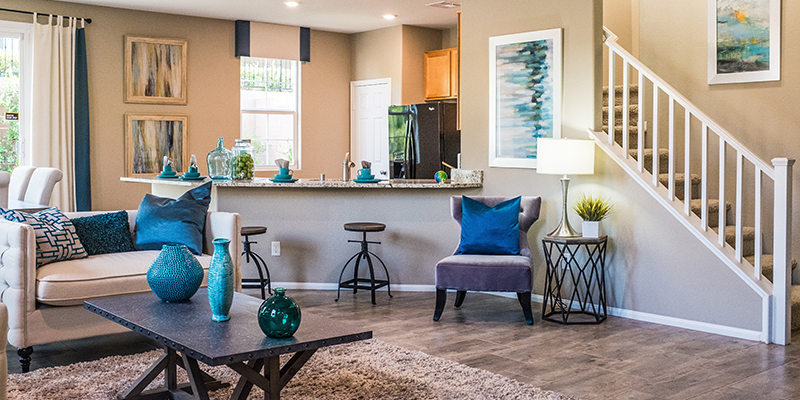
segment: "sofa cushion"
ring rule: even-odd
[[[96,255],[80,260],[63,261],[46,265],[37,270],[37,286],[36,291],[37,301],[45,304],[59,306],[82,305],[84,300],[127,294],[145,293],[151,291],[147,282],[146,273],[160,251],[153,250]],[[206,271],[202,286],[207,286],[208,267],[211,259],[211,254],[196,257]]]
[[[35,232],[36,248],[36,266],[40,267],[46,264],[58,261],[83,258],[88,256],[69,218],[64,215],[58,208],[54,207],[31,214],[12,210],[0,209],[0,215],[7,220],[30,225]]]
[[[212,183],[209,182],[188,191],[177,199],[163,198],[150,194],[146,194],[139,206],[135,224],[135,246],[137,250],[160,250],[164,244],[179,245],[185,245],[195,255],[200,255],[202,250],[204,226],[211,197],[210,193]]]
[[[448,289],[478,291],[527,292],[532,291],[532,273],[530,265],[530,258],[524,256],[502,255],[453,255],[440,260],[435,267],[435,286],[439,289]]]
[[[92,255],[125,252],[129,252],[135,250],[131,236],[131,230],[128,218],[128,214],[125,210],[117,212],[103,213],[85,217],[71,219],[78,235],[88,254]]]

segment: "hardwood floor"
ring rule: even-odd
[[[371,305],[368,292],[343,292],[340,302],[334,303],[336,292],[330,291],[288,290],[286,294],[295,298],[305,313],[314,312],[359,324],[374,331],[374,337],[389,343],[416,350],[494,372],[536,386],[585,399],[800,399],[800,347],[771,345],[621,318],[611,317],[601,325],[567,326],[540,320],[541,305],[534,304],[534,326],[526,326],[517,299],[469,292],[460,310],[452,307],[455,296],[451,294],[440,321],[433,322],[434,292],[396,292],[391,300],[384,291],[379,292],[376,306]],[[115,354],[132,354],[158,348],[155,344],[132,333],[35,346],[32,369],[96,359]],[[20,373],[15,349],[7,347],[10,373]],[[256,290],[246,290],[248,294],[257,296]],[[798,344],[800,334],[792,339]]]

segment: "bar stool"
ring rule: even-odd
[[[368,222],[345,223],[343,228],[347,231],[359,232],[363,233],[362,240],[348,240],[348,242],[361,243],[361,251],[352,256],[345,264],[340,274],[336,300],[338,303],[341,288],[352,288],[354,294],[360,289],[371,290],[371,295],[372,305],[376,304],[375,297],[375,291],[380,288],[386,286],[390,298],[392,298],[388,270],[384,262],[375,254],[369,250],[368,244],[380,244],[380,242],[372,241],[367,241],[366,236],[367,232],[379,232],[385,230],[385,224]],[[386,275],[386,280],[376,280],[375,277],[371,256],[374,256],[382,265]],[[369,269],[370,278],[359,278],[358,275],[360,263],[362,259],[366,259]],[[342,282],[342,277],[347,267],[355,258],[355,263],[353,279]]]
[[[249,264],[251,257],[257,269],[259,275],[259,279],[247,278],[242,280],[242,288],[256,288],[260,289],[262,299],[266,299],[265,287],[270,295],[272,294],[271,287],[271,281],[268,269],[266,263],[263,258],[251,249],[251,244],[256,244],[257,242],[249,240],[249,236],[262,234],[266,232],[268,228],[261,226],[246,226],[241,228],[241,234],[244,238],[242,255]]]

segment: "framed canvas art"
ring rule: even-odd
[[[490,64],[490,88],[489,167],[536,168],[537,141],[539,137],[552,138],[561,136],[562,62],[562,28],[530,32],[489,38]]]
[[[125,89],[124,102],[129,103],[139,103],[183,105],[187,105],[187,41],[179,39],[168,39],[125,36]]]
[[[125,121],[125,176],[151,176],[161,172],[163,165],[163,157],[167,155],[173,162],[173,167],[176,172],[184,172],[188,170],[187,137],[187,116],[181,115],[125,114]]]
[[[708,0],[708,84],[717,84],[770,81],[780,80],[780,36],[781,6],[780,0]]]

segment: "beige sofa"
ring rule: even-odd
[[[127,331],[124,327],[83,309],[83,300],[119,295],[151,292],[145,274],[160,251],[156,250],[93,255],[83,259],[63,261],[47,264],[37,269],[35,261],[36,249],[34,230],[28,225],[0,219],[0,300],[8,307],[8,342],[17,348],[23,373],[29,369],[32,346],[59,341]],[[237,291],[241,291],[241,275],[240,270],[242,245],[240,240],[241,220],[239,214],[222,212],[208,212],[205,224],[202,256],[196,257],[207,271],[213,251],[212,239],[217,238],[227,238],[231,240],[230,249],[234,265],[235,286]],[[135,227],[136,210],[127,210],[132,233]],[[99,212],[65,213],[68,217],[73,218],[92,215]]]

